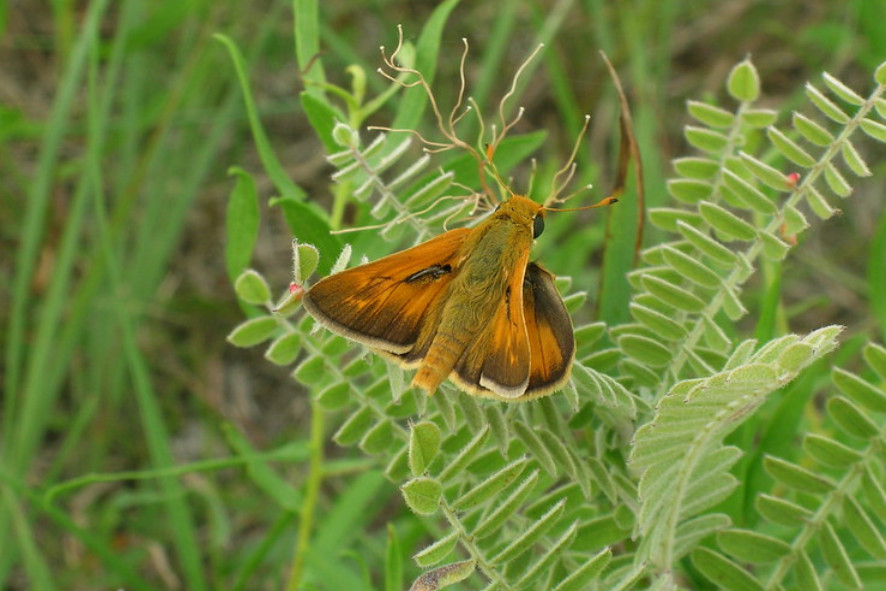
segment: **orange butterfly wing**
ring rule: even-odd
[[[511,401],[530,399],[548,394],[562,387],[568,379],[575,348],[571,319],[553,281],[553,276],[537,264],[528,263],[520,290],[512,285],[485,331],[465,353],[455,368],[452,378],[463,388],[475,394]]]
[[[552,392],[562,387],[568,379],[575,352],[574,334],[570,316],[554,284],[553,275],[535,263],[530,263],[527,268],[523,286],[524,316],[528,332],[531,360],[529,380],[523,399],[538,397]]]
[[[336,333],[358,342],[397,355],[408,353],[415,343],[434,301],[444,295],[458,263],[460,248],[472,229],[462,228],[449,231],[414,247],[383,258],[324,278],[311,287],[304,296],[303,304],[308,312],[323,325]]]
[[[523,289],[521,283],[521,274],[515,272],[502,300],[489,320],[486,328],[467,349],[455,367],[452,379],[469,391],[482,395],[506,399],[519,398],[525,391],[529,378],[530,358],[531,354],[523,310]]]

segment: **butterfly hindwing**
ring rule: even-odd
[[[433,302],[444,295],[458,264],[459,251],[471,229],[462,228],[449,231],[424,243],[373,262],[349,269],[320,280],[305,293],[303,303],[308,311],[321,323],[334,332],[361,343],[398,355],[407,353],[414,345]]]
[[[530,263],[527,267],[523,285],[523,298],[524,316],[529,337],[529,345],[531,360],[528,385],[523,398],[529,398],[543,395],[559,388],[568,380],[569,374],[575,351],[574,335],[571,319],[564,303],[557,290],[553,280],[553,275],[535,263]]]
[[[507,400],[526,400],[547,394],[562,387],[568,379],[575,349],[571,319],[550,273],[535,263],[528,263],[521,288],[516,298],[512,287],[481,337],[466,352],[456,367],[453,377],[462,387],[476,394]]]

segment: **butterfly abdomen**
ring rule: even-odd
[[[468,343],[463,337],[444,332],[438,332],[412,381],[413,385],[426,391],[429,395],[434,393],[439,386],[449,375],[464,352]]]

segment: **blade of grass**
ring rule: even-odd
[[[280,543],[280,539],[290,533],[298,515],[295,511],[279,513],[276,521],[270,528],[268,532],[261,541],[245,558],[241,563],[231,590],[238,591],[251,588],[247,586],[249,578],[267,559],[276,544]]]
[[[646,29],[655,18],[640,20],[623,14],[620,22],[612,22],[617,17],[607,13],[606,7],[597,2],[592,2],[593,13],[602,20],[597,22],[597,30],[602,41],[614,45],[603,49],[612,54],[620,52],[610,31],[621,31],[628,49],[623,51],[628,57],[628,70],[630,74],[626,85],[632,90],[631,108],[637,147],[643,161],[642,175],[644,187],[663,187],[662,167],[658,154],[656,122],[657,118],[648,105],[652,104],[646,89],[656,88],[660,81],[650,67],[647,52],[655,50],[647,47],[646,41],[652,33]],[[617,206],[609,209],[607,223],[607,243],[602,272],[602,284],[606,288],[600,292],[599,318],[612,326],[630,321],[628,306],[631,290],[627,280],[628,273],[634,268],[640,223],[639,216],[645,216],[637,196],[636,180],[631,173],[625,197]],[[647,191],[643,208],[658,205],[664,197],[664,191]]]
[[[29,291],[35,268],[37,256],[45,231],[45,223],[50,193],[62,142],[68,129],[76,92],[87,63],[87,57],[107,5],[107,0],[98,0],[90,5],[84,20],[83,28],[65,68],[41,144],[40,155],[28,197],[21,241],[17,250],[6,350],[5,369],[6,377],[2,463],[16,474],[22,474],[31,467],[31,459],[44,431],[48,410],[56,393],[40,386],[41,377],[48,365],[49,356],[28,358],[25,383],[21,383],[22,365],[25,360],[25,333],[33,304]],[[44,344],[43,351],[48,353],[48,346],[57,328],[78,236],[77,232],[86,202],[85,193],[72,207],[72,228],[66,228],[59,257],[60,276],[50,281],[48,302],[39,309],[41,323],[38,327],[35,342]],[[0,586],[4,584],[17,557],[16,544],[12,541],[9,527],[14,507],[4,502],[0,507]]]
[[[254,140],[264,167],[275,187],[282,197],[305,201],[307,197],[306,193],[291,180],[280,163],[272,147],[259,117],[257,108],[251,94],[248,74],[243,56],[236,44],[228,37],[217,33],[214,37],[223,44],[228,51],[243,93],[243,98]]]
[[[57,333],[47,332],[46,338],[38,338],[32,346],[32,355],[44,361],[33,364],[42,368],[43,382],[25,392],[57,392],[68,370],[68,360],[84,333],[86,322],[95,312],[93,306],[105,279],[105,271],[100,252],[95,252],[85,265],[87,274],[71,295],[67,283],[60,280],[70,274],[71,263],[77,245],[76,237],[80,231],[79,212],[89,194],[86,183],[81,183],[76,190],[72,208],[67,219],[68,227],[62,239],[52,283],[47,293],[47,303],[44,308],[54,310],[61,309],[55,301],[66,298],[71,301],[64,324],[59,322],[57,314],[43,316],[40,323],[61,330]],[[217,138],[223,134],[238,108],[236,92],[233,88],[223,102],[218,116],[214,118],[214,127],[203,140],[206,145],[218,146]],[[109,354],[107,347],[109,343],[113,346],[114,340],[97,338],[106,345],[91,356],[97,361],[87,365],[98,369],[98,379],[91,382],[90,391],[98,392],[102,383],[106,383],[108,369],[105,363]],[[107,88],[116,88],[117,78],[114,74],[123,63],[121,54],[116,49],[125,47],[125,36],[120,36],[119,43],[115,41],[106,72]],[[251,57],[266,43],[277,17],[272,11],[265,20]],[[116,225],[114,229],[113,242],[118,243],[127,238],[122,225]],[[198,158],[199,162],[211,161],[215,151],[208,149]],[[195,179],[186,182],[186,187],[191,188],[200,184],[203,177],[198,173]],[[100,317],[95,326],[88,331],[95,335],[95,329],[110,326]],[[104,115],[112,104],[111,93],[106,93]],[[125,31],[127,20],[123,18],[119,26]],[[129,210],[130,206],[126,204],[115,211]],[[197,166],[196,171],[204,171],[206,166]],[[46,362],[51,357],[53,363]]]
[[[331,555],[339,548],[346,546],[348,542],[358,536],[363,527],[372,520],[383,505],[383,500],[394,494],[395,490],[380,471],[367,471],[354,480],[337,498],[333,507],[324,517],[323,525],[314,541],[314,551],[326,555]]]
[[[41,514],[47,517],[61,530],[65,531],[82,543],[91,552],[96,555],[108,569],[117,576],[121,587],[138,591],[148,591],[155,588],[152,585],[145,583],[141,576],[128,566],[127,561],[120,559],[119,553],[112,548],[110,542],[102,539],[97,535],[77,525],[65,511],[48,503],[41,490],[25,485],[17,476],[5,471],[0,471],[0,479],[4,484],[3,495],[10,495],[6,500],[16,503],[23,498],[33,507],[38,508]],[[31,580],[31,589],[55,589],[51,579],[37,581]],[[37,538],[32,532],[24,543],[32,546]],[[47,566],[42,569],[47,575],[53,571]],[[23,554],[29,553],[31,549],[23,548]],[[24,513],[22,508],[19,512]]]
[[[328,22],[322,21],[319,25],[321,29],[321,37],[324,47],[331,53],[337,56],[339,62],[355,65],[368,73],[375,72],[381,62],[380,53],[376,51],[368,55],[355,50],[351,40],[345,34],[331,26]],[[384,92],[389,85],[388,80],[380,75],[367,75],[367,86],[373,91],[368,94]]]
[[[295,53],[298,66],[305,81],[306,91],[312,94],[323,95],[323,89],[317,84],[321,84],[326,80],[321,59],[316,59],[320,53],[319,37],[320,39],[319,8],[317,0],[293,0]]]
[[[422,30],[416,45],[416,58],[415,69],[423,74],[428,84],[433,84],[443,29],[450,14],[457,4],[459,0],[446,0],[436,7]],[[397,109],[397,115],[391,127],[395,129],[417,129],[428,102],[425,90],[419,86],[406,89],[403,94]]]
[[[533,44],[527,47],[527,55],[540,44],[549,46],[563,24],[576,0],[558,0],[550,10],[545,11],[545,19],[540,24]],[[503,109],[504,116],[509,117],[514,110],[520,106],[520,100],[528,85],[533,83],[533,74],[539,68],[542,61],[535,59],[526,64],[519,79],[514,86],[514,92]]]
[[[386,549],[385,570],[385,591],[398,591],[404,588],[403,564],[407,561],[403,551],[401,543],[395,526],[389,522],[388,525],[388,541]]]
[[[303,573],[308,553],[311,548],[311,541],[320,488],[323,480],[323,472],[325,437],[325,412],[312,398],[311,406],[310,441],[309,445],[310,453],[310,459],[307,478],[304,488],[304,497],[298,512],[299,524],[295,548],[286,589],[290,591],[297,591],[302,588]]]
[[[121,334],[121,342],[117,344],[122,350],[140,411],[143,430],[153,464],[160,469],[174,466],[175,461],[169,445],[170,440],[157,399],[157,395],[152,386],[147,364],[139,349],[132,315],[120,299],[113,299],[112,306]],[[202,570],[202,559],[193,519],[186,502],[186,492],[177,479],[169,477],[158,478],[159,485],[166,494],[165,504],[171,535],[177,549],[176,554],[186,582],[186,588],[198,590],[209,588]],[[123,287],[120,270],[113,251],[114,244],[101,198],[102,192],[101,161],[97,158],[90,158],[90,170],[94,185],[96,217],[100,243],[103,247],[110,286],[114,292]]]
[[[23,559],[23,566],[29,586],[34,589],[44,589],[51,591],[57,588],[52,578],[51,571],[43,555],[42,549],[37,546],[35,533],[31,519],[30,510],[21,502],[21,498],[9,488],[4,485],[3,494],[5,506],[9,507],[12,518],[12,523],[18,543],[17,551],[19,550]]]
[[[322,580],[322,574],[313,561],[321,557],[334,557],[363,532],[368,524],[377,517],[379,511],[384,507],[386,499],[395,493],[380,471],[371,470],[364,473],[350,483],[344,491],[336,499],[330,511],[324,515],[316,528],[317,532],[306,552],[305,570],[303,580],[305,584]]]
[[[563,64],[569,62],[560,53],[560,47],[556,42],[550,43],[555,37],[557,32],[562,26],[566,16],[566,10],[572,8],[571,2],[561,2],[562,10],[555,15],[559,17],[555,21],[553,16],[539,6],[534,7],[534,19],[538,25],[547,47],[546,51],[542,55],[548,74],[547,78],[551,85],[551,93],[555,102],[559,116],[558,122],[561,126],[565,137],[577,137],[584,123],[584,110],[578,105],[574,91],[574,84],[567,74]],[[582,145],[577,160],[581,161],[587,158],[587,145]],[[548,18],[547,24],[542,20],[547,14]]]
[[[488,107],[487,101],[495,84],[501,82],[498,78],[503,66],[503,60],[507,52],[517,20],[518,3],[508,2],[500,5],[490,36],[484,43],[480,67],[480,71],[475,84],[471,90],[471,94],[484,113]],[[473,119],[469,119],[467,128],[472,130],[476,128],[476,124]],[[468,132],[465,137],[472,137]]]
[[[134,314],[121,298],[114,298],[111,303],[120,330],[121,342],[116,343],[122,350],[132,385],[135,391],[150,455],[155,466],[165,468],[174,466],[174,458],[169,445],[170,437],[165,427],[156,396],[151,385],[147,363],[141,353],[136,339]],[[98,103],[98,94],[95,88],[99,58],[96,51],[91,68],[88,117],[89,149],[85,177],[90,183],[93,196],[98,245],[104,257],[110,294],[121,293],[124,286],[114,241],[105,210],[103,168],[104,144],[102,140],[107,126],[106,114]],[[157,479],[166,495],[164,504],[169,515],[171,535],[177,550],[176,554],[188,589],[209,589],[203,571],[196,531],[186,500],[185,490],[176,478],[166,477]]]
[[[98,28],[108,4],[108,0],[98,0],[90,4],[83,23],[83,28],[68,62],[65,67],[45,130],[34,178],[27,200],[27,209],[23,223],[22,239],[16,253],[15,276],[13,280],[10,322],[6,344],[6,357],[5,361],[7,405],[4,415],[4,451],[10,451],[11,436],[18,431],[12,427],[16,418],[15,399],[20,387],[21,373],[25,347],[24,336],[30,300],[29,287],[32,280],[38,253],[44,234],[50,191],[54,177],[61,144],[68,129],[76,91],[84,71],[92,37]]]

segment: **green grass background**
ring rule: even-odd
[[[266,364],[259,352],[231,348],[224,337],[242,318],[224,264],[224,222],[234,163],[254,174],[262,200],[260,233],[252,264],[280,287],[289,282],[291,237],[279,211],[264,205],[275,193],[259,162],[231,59],[214,34],[228,35],[244,54],[257,109],[287,178],[326,208],[332,200],[322,147],[301,111],[294,34],[318,36],[327,77],[336,84],[348,85],[347,65],[363,66],[371,93],[383,91],[378,45],[394,46],[397,23],[414,40],[436,3],[322,1],[317,22],[292,16],[313,3],[218,0],[0,2],[0,430],[0,589],[277,589],[287,584],[292,566],[303,559],[296,542],[309,453],[307,401],[286,370]],[[767,103],[786,113],[802,100],[803,83],[827,70],[857,89],[869,88],[873,68],[886,57],[883,0],[750,2],[522,0],[508,3],[464,2],[454,8],[444,32],[436,79],[443,98],[453,93],[462,36],[471,42],[468,73],[477,102],[493,108],[518,64],[542,40],[548,45],[520,97],[527,112],[521,131],[544,130],[549,134],[541,164],[564,161],[585,112],[593,113],[592,132],[579,157],[582,174],[608,188],[617,118],[615,94],[596,52],[602,48],[611,56],[630,94],[650,205],[667,203],[668,160],[688,152],[681,134],[687,98],[722,97],[722,83],[731,66],[749,53],[760,72]],[[808,237],[794,258],[750,296],[751,318],[778,307],[779,320],[747,331],[805,330],[834,322],[849,326],[845,357],[863,337],[882,340],[886,331],[886,229],[882,164],[858,188],[842,215]],[[328,444],[328,461],[311,532],[312,557],[303,578],[398,589],[384,562],[402,564],[407,582],[419,572],[408,560],[428,526],[405,511],[397,491],[361,459]],[[570,258],[570,240],[602,240],[601,218],[588,215],[582,228],[542,247],[545,264],[592,290],[593,270]],[[396,113],[394,101],[369,123],[389,124]],[[276,474],[265,473],[259,460],[275,459]]]

